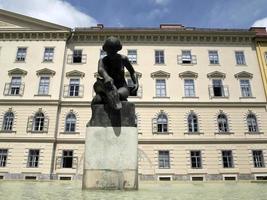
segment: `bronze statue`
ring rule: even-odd
[[[102,48],[108,55],[99,59],[98,64],[98,75],[101,77],[98,77],[94,85],[94,90],[96,94],[92,101],[92,105],[97,104],[108,104],[112,108],[119,111],[122,107],[121,101],[127,101],[128,96],[137,92],[139,86],[137,77],[135,71],[133,67],[128,59],[129,57],[116,53],[122,49],[122,45],[120,41],[115,37],[110,37],[106,39],[106,40]],[[135,87],[129,88],[125,80],[125,75],[124,66],[129,72],[132,80]]]

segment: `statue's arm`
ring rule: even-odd
[[[109,82],[113,82],[113,79],[109,76],[104,67],[104,64],[102,59],[99,59],[98,64],[98,74],[103,78],[105,83]]]
[[[123,56],[124,65],[129,72],[132,80],[135,85],[133,91],[137,91],[139,87],[138,79],[135,71],[129,60],[126,56]]]

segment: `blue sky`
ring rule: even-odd
[[[102,23],[106,26],[119,27],[119,26],[128,27],[158,27],[160,23],[179,23],[188,27],[233,28],[248,28],[252,26],[267,26],[267,0],[41,0],[0,0],[0,8],[27,15],[60,24],[71,27],[86,26],[92,26],[98,23]]]

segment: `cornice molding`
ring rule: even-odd
[[[227,74],[217,71],[213,71],[215,72],[208,73],[207,76],[209,78],[223,78],[224,79],[226,75]]]
[[[197,73],[190,71],[184,71],[186,72],[179,73],[179,77],[182,78],[197,78],[198,77],[198,73]]]
[[[70,32],[62,31],[41,31],[43,32],[37,31],[18,31],[20,32],[9,30],[11,31],[5,31],[7,30],[3,31],[0,31],[0,41],[38,41],[40,40],[45,41],[49,40],[50,41],[66,41],[69,36],[71,34]]]
[[[8,73],[9,76],[18,75],[26,76],[27,75],[27,71],[23,70],[19,68],[14,68],[16,69],[9,70]]]
[[[57,73],[56,72],[52,70],[47,68],[45,68],[38,70],[36,73],[36,75],[40,76],[41,75],[46,75],[53,76]]]
[[[170,73],[160,70],[156,71],[152,73],[151,72],[151,77],[154,78],[169,78],[170,77]]]
[[[178,31],[154,30],[150,31],[144,30],[135,30],[133,29],[125,31],[115,29],[108,31],[98,31],[78,32],[74,31],[74,36],[73,34],[72,42],[78,42],[98,43],[102,44],[106,39],[106,38],[110,36],[114,36],[120,39],[124,43],[209,43],[207,44],[214,43],[224,43],[236,45],[237,44],[245,45],[246,44],[251,44],[253,41],[254,36],[255,38],[255,33],[247,32],[243,33],[243,32],[212,32],[205,31],[207,32],[195,31]]]
[[[73,70],[71,71],[66,73],[66,77],[79,77],[83,78],[85,75],[85,73],[77,70]]]
[[[238,73],[237,73],[233,76],[236,76],[234,77],[238,79],[243,78],[247,78],[252,79],[253,78],[253,74],[250,73],[245,71],[243,71]]]

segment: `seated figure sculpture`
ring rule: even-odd
[[[92,105],[97,104],[108,104],[112,108],[119,111],[122,107],[121,101],[127,101],[127,97],[131,94],[135,94],[137,91],[139,86],[137,77],[135,71],[133,67],[126,56],[116,53],[122,49],[122,45],[120,41],[115,37],[110,37],[106,39],[106,40],[102,48],[108,54],[104,57],[99,59],[98,64],[98,74],[99,76],[94,84],[94,90],[96,94],[92,101]],[[124,67],[128,70],[134,85],[133,87],[129,88],[125,80],[125,74]]]

